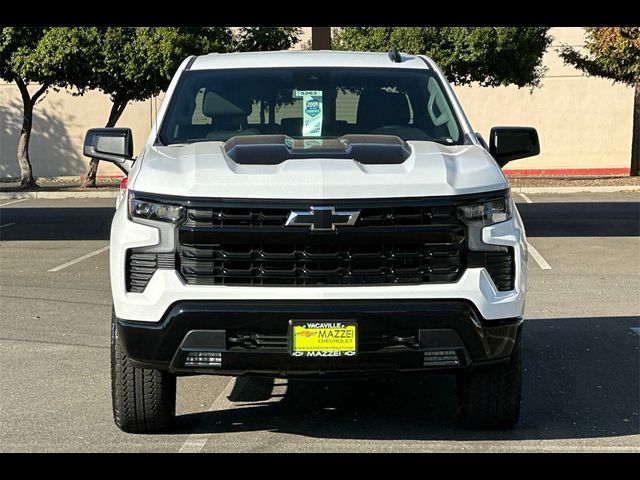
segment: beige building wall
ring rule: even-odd
[[[539,88],[534,89],[511,87],[484,88],[476,86],[455,87],[455,91],[473,127],[488,140],[489,131],[492,126],[503,125],[524,125],[537,127],[541,144],[541,154],[535,157],[514,161],[507,166],[505,170],[538,169],[629,168],[632,134],[633,89],[604,79],[586,77],[580,71],[564,65],[556,50],[562,44],[580,47],[584,44],[584,29],[575,27],[551,28],[550,32],[554,39],[543,60],[548,70]]]
[[[111,102],[107,96],[99,92],[89,92],[81,97],[73,96],[64,91],[57,92],[51,91],[34,107],[34,120],[30,146],[30,156],[35,176],[42,177],[65,176],[79,176],[85,174],[89,162],[82,154],[82,144],[85,132],[88,128],[104,126],[110,112]],[[0,180],[19,176],[19,169],[16,160],[17,143],[22,121],[22,102],[17,86],[13,84],[0,83]],[[144,102],[134,102],[129,105],[117,125],[131,127],[134,135],[134,149],[138,154],[152,125],[153,102],[149,100]],[[106,162],[100,162],[99,175],[121,175],[121,171],[113,165]]]
[[[631,88],[613,84],[609,81],[586,77],[573,68],[564,66],[555,49],[563,43],[579,46],[583,44],[583,29],[562,27],[550,30],[555,40],[544,60],[548,70],[541,87],[532,91],[513,87],[483,88],[475,86],[454,88],[474,128],[487,138],[492,125],[530,125],[537,128],[540,135],[542,152],[541,156],[512,162],[507,169],[608,168],[628,168],[630,159],[633,92]],[[85,173],[89,161],[82,154],[82,142],[86,129],[104,125],[110,109],[109,98],[98,92],[90,92],[81,97],[75,97],[64,91],[56,92],[51,91],[35,108],[30,153],[35,175],[40,177],[63,176],[79,176]],[[13,84],[0,83],[0,180],[18,177],[19,170],[15,159],[18,135],[21,127],[21,101],[17,87]],[[129,104],[118,125],[133,128],[135,149],[138,154],[150,129],[154,111],[153,100]],[[112,165],[102,162],[99,172],[101,176],[120,175],[120,171]],[[311,28],[305,27],[303,41],[308,41]]]

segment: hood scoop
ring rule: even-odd
[[[397,136],[385,135],[346,135],[336,138],[294,139],[285,135],[246,135],[234,136],[225,142],[224,149],[227,157],[234,162],[241,165],[276,165],[292,159],[320,159],[324,158],[337,159],[348,159],[364,164],[378,165],[391,164],[400,164],[406,161],[411,154],[411,149],[407,143]]]

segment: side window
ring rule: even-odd
[[[453,114],[450,109],[449,105],[439,85],[435,79],[431,77],[428,82],[429,99],[428,100],[428,114],[431,120],[436,127],[446,125],[449,137],[456,143],[459,139],[459,130]]]
[[[198,92],[195,98],[195,109],[192,118],[192,125],[212,125],[212,119],[204,115],[203,110],[203,104],[205,92],[205,88],[201,88]]]

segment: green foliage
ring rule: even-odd
[[[39,41],[47,29],[36,27],[23,28],[13,27],[0,27],[0,78],[12,83],[16,75],[15,55],[20,51],[22,53],[31,51],[36,48]]]
[[[240,27],[237,36],[237,50],[241,52],[258,51],[288,50],[299,42],[302,31],[300,27]]]
[[[566,63],[574,66],[590,75],[607,78],[624,84],[633,85],[640,82],[640,27],[587,27],[585,47],[587,55],[565,44],[560,51],[560,55]]]
[[[165,90],[179,65],[188,55],[199,55],[211,52],[230,51],[232,43],[231,31],[225,27],[186,28],[181,27],[93,27],[86,29],[93,38],[86,47],[95,51],[90,62],[91,72],[87,79],[87,88],[100,90],[109,95],[112,101],[120,103],[135,100],[144,100]]]
[[[527,86],[537,86],[545,71],[541,58],[551,42],[547,27],[345,27],[337,30],[332,41],[333,48],[339,50],[370,51],[386,52],[395,47],[399,51],[411,54],[424,54],[434,59],[440,66],[447,77],[456,84],[467,84],[476,82],[484,86],[494,86],[514,84],[520,87]]]
[[[88,53],[85,48],[85,42],[89,40],[88,29],[63,27],[57,28],[33,27],[3,27],[0,31],[0,77],[8,81],[20,80],[26,84],[35,83],[57,87],[75,87],[80,90],[84,87],[86,75],[86,57]]]

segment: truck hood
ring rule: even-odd
[[[408,142],[411,152],[405,162],[394,164],[364,164],[348,158],[293,158],[274,165],[239,164],[227,156],[224,142],[201,142],[183,145],[155,146],[148,149],[135,164],[130,176],[133,190],[144,192],[195,198],[329,199],[382,198],[446,196],[483,192],[507,188],[507,181],[500,168],[484,149],[475,145],[449,146],[427,141]]]

